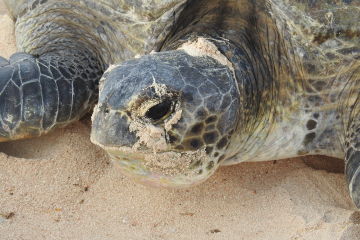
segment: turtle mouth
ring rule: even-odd
[[[136,182],[146,186],[166,188],[184,188],[193,186],[202,183],[194,179],[189,178],[185,175],[181,176],[181,175],[174,176],[170,174],[169,175],[159,172],[154,172],[150,170],[144,166],[144,159],[140,157],[134,157],[135,154],[131,156],[127,155],[114,155],[109,153],[110,158],[113,160],[114,166],[120,170],[120,172]]]
[[[199,161],[205,161],[207,157],[205,151],[187,152],[162,151],[158,152],[152,152],[148,150],[137,150],[125,148],[113,149],[107,148],[106,150],[116,167],[125,175],[142,184],[157,187],[180,188],[193,186],[199,184],[207,179],[213,172],[206,171],[200,166]]]
[[[108,154],[114,165],[120,172],[133,180],[143,185],[155,187],[176,188],[185,188],[200,184],[206,180],[215,170],[211,171],[202,168],[198,161],[205,161],[205,151],[189,152],[189,153],[170,151],[153,152],[148,149],[139,150],[128,147],[109,147],[93,142],[103,148]]]

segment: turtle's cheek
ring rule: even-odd
[[[148,186],[154,187],[177,188],[184,188],[193,186],[201,183],[208,179],[212,174],[215,170],[211,171],[191,167],[183,172],[174,174],[170,172],[155,171],[145,164],[146,160],[145,160],[149,155],[149,153],[142,153],[140,152],[130,153],[126,151],[120,151],[113,149],[112,150],[108,149],[107,151],[112,160],[116,168],[120,169],[120,172],[127,176],[132,180],[141,184]]]

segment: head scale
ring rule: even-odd
[[[100,88],[99,102],[95,109],[93,116],[93,126],[91,136],[92,141],[106,150],[125,174],[133,177],[139,181],[153,185],[177,187],[192,185],[206,180],[226,157],[226,151],[237,123],[239,107],[239,99],[238,92],[232,72],[228,67],[209,57],[191,56],[184,51],[178,50],[152,54],[120,64],[105,73]]]

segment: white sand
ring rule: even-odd
[[[90,143],[89,136],[89,121],[87,119],[66,128],[57,130],[46,136],[36,139],[0,144],[0,150],[10,155],[0,154],[0,240],[32,239],[88,239],[213,239],[279,240],[292,239],[327,240],[338,239],[347,240],[360,239],[360,212],[356,211],[348,195],[346,183],[343,175],[310,168],[305,165],[302,159],[296,159],[262,163],[247,163],[221,168],[209,181],[195,188],[180,190],[155,189],[137,185],[122,175],[111,164],[102,150]],[[7,16],[0,16],[0,55],[7,57],[15,51],[12,22]],[[329,160],[324,165],[329,168],[334,164]],[[0,2],[0,14],[5,12]],[[320,161],[322,158],[315,158],[311,161]]]

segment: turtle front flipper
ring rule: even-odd
[[[0,142],[39,136],[60,125],[65,125],[80,118],[96,101],[98,81],[102,74],[103,70],[101,64],[97,64],[97,61],[85,52],[79,53],[66,54],[50,53],[37,57],[24,53],[17,53],[11,56],[8,62],[5,58],[0,58]]]

